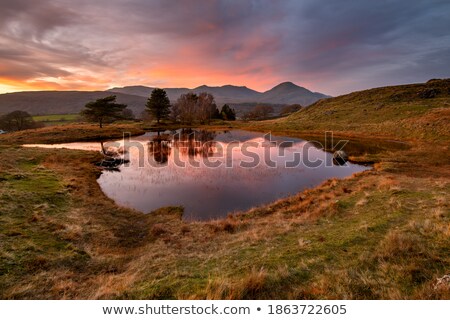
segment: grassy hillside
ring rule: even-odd
[[[48,91],[20,92],[0,94],[0,115],[17,110],[21,110],[26,111],[33,115],[74,114],[80,112],[88,102],[111,95],[116,95],[119,103],[127,104],[137,117],[145,110],[146,102],[153,88],[141,86],[130,86],[132,87],[116,88],[105,91]],[[208,92],[213,94],[216,102],[220,107],[225,103],[232,103],[237,111],[242,111],[240,106],[249,103],[267,103],[275,105],[282,105],[286,104],[299,103],[303,105],[308,105],[326,96],[322,94],[312,92],[306,89],[293,84],[284,83],[266,92],[262,93],[244,87],[240,87],[228,85],[220,87],[201,86],[193,89],[181,88],[166,88],[168,95],[172,103],[176,102],[180,95],[189,92],[201,93],[202,92]]]
[[[323,134],[323,130],[336,130],[340,134],[358,142],[358,152],[348,150],[353,161],[374,161],[374,169],[341,180],[331,179],[318,186],[288,198],[217,221],[203,222],[182,221],[182,207],[163,208],[147,214],[117,206],[103,194],[96,180],[101,171],[92,164],[100,160],[100,154],[71,150],[57,150],[19,147],[21,143],[70,141],[117,135],[132,128],[112,125],[102,130],[77,124],[28,131],[0,136],[0,298],[55,298],[103,299],[120,298],[151,299],[181,298],[241,299],[450,299],[450,283],[438,280],[450,274],[450,211],[448,197],[450,190],[450,163],[448,145],[448,126],[448,80],[434,83],[375,89],[356,93],[321,102],[288,118],[243,124],[255,130],[269,130],[301,137]],[[386,137],[407,140],[405,147],[399,148],[385,142]],[[438,87],[439,91],[434,98],[421,98],[421,92]],[[341,108],[348,110],[345,118]],[[384,109],[384,115],[374,113]]]
[[[449,139],[448,131],[450,120],[450,79],[444,80],[432,80],[424,84],[417,84],[377,88],[353,93],[337,97],[319,101],[314,104],[295,113],[286,118],[249,124],[248,128],[284,132],[321,132],[328,130],[340,133],[403,139]]]

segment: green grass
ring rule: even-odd
[[[86,259],[85,253],[71,246],[69,242],[54,233],[60,228],[58,218],[70,204],[70,198],[64,190],[63,183],[57,175],[39,164],[42,159],[36,158],[23,157],[20,149],[0,149],[0,155],[2,162],[2,167],[7,166],[11,168],[6,174],[3,170],[0,174],[2,188],[0,194],[0,233],[1,237],[0,254],[0,291],[4,292],[9,283],[19,283],[25,278],[37,271],[47,269],[53,266]],[[16,163],[11,163],[9,159],[14,159]]]
[[[33,116],[34,121],[43,123],[47,126],[61,125],[66,124],[77,122],[79,122],[81,119],[79,114],[53,114],[49,115],[45,115]]]

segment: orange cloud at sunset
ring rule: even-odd
[[[243,85],[262,92],[283,81],[291,81],[315,91],[334,95],[365,88],[388,84],[425,81],[432,77],[447,77],[450,53],[449,35],[435,30],[449,30],[450,26],[446,14],[449,4],[430,6],[420,0],[412,7],[406,0],[387,5],[376,2],[356,2],[341,10],[337,2],[329,0],[319,2],[310,0],[300,1],[205,1],[188,0],[181,5],[178,1],[165,0],[95,1],[80,0],[75,4],[68,0],[19,1],[3,3],[0,13],[0,93],[27,90],[103,90],[114,86],[141,85],[164,87],[194,87],[204,84],[213,86],[229,84]]]

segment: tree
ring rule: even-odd
[[[252,110],[247,112],[243,115],[243,119],[246,120],[263,120],[268,118],[270,114],[274,112],[273,106],[257,105]]]
[[[282,108],[279,115],[281,116],[285,116],[293,113],[300,110],[303,107],[299,104],[294,104],[290,105],[287,105]]]
[[[35,122],[30,114],[24,111],[17,110],[0,117],[0,129],[8,131],[18,131],[28,129],[36,128],[41,126],[40,124]]]
[[[176,122],[179,120],[180,116],[180,111],[178,103],[174,103],[176,104],[172,105],[171,110],[169,117],[169,121],[170,120],[175,123]]]
[[[220,114],[222,119],[224,120],[228,120],[232,121],[236,120],[236,114],[235,110],[228,105],[229,104],[224,104],[222,107]]]
[[[121,118],[125,120],[134,120],[135,118],[135,116],[132,110],[127,108],[125,108],[122,112]]]
[[[176,103],[172,108],[172,112],[170,117],[173,121],[180,120],[182,124],[189,126],[195,122],[199,122],[202,124],[207,123],[209,124],[211,119],[215,119],[220,118],[220,115],[214,100],[214,96],[208,93],[203,92],[198,95],[194,93],[190,92],[189,93],[183,94],[179,97]]]
[[[161,119],[167,119],[170,113],[170,101],[165,90],[163,89],[155,88],[152,92],[150,98],[147,99],[146,109],[153,117],[157,119],[157,123],[159,124]]]
[[[203,92],[198,95],[197,104],[196,114],[196,118],[201,124],[206,123],[210,124],[210,120],[216,117],[218,112],[217,107],[215,103],[213,95],[210,94],[205,92]]]
[[[197,106],[198,97],[196,94],[192,93],[185,93],[187,94],[182,94],[178,99],[176,105],[177,103],[177,107],[179,114],[179,118],[182,123],[182,124],[189,125],[194,124],[192,123],[196,120]]]
[[[98,122],[101,129],[103,127],[103,123],[112,121],[118,119],[123,119],[123,112],[127,105],[125,104],[120,104],[116,103],[116,96],[112,95],[104,98],[99,99],[90,102],[85,105],[85,110],[81,111],[81,115],[89,121]]]

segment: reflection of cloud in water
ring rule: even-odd
[[[332,163],[332,155],[315,148],[313,144],[300,139],[279,137],[273,136],[270,142],[263,134],[238,130],[212,133],[199,131],[186,130],[177,132],[148,133],[130,140],[131,144],[139,142],[141,147],[130,147],[127,156],[131,162],[126,166],[120,166],[120,172],[104,171],[98,181],[104,192],[119,204],[131,207],[144,212],[149,212],[163,206],[180,205],[185,206],[185,216],[189,219],[207,219],[225,216],[228,212],[243,210],[279,199],[316,185],[327,179],[334,177],[341,178],[368,168],[349,163],[344,166],[309,168],[303,165],[292,168],[285,168],[285,162],[294,160],[294,153],[308,151],[310,160],[321,159]],[[253,161],[239,148],[226,148],[231,145],[237,146],[237,142],[247,142],[247,150],[257,155],[262,162],[254,168],[244,168],[238,165],[243,161]],[[101,151],[101,144],[96,142],[50,145],[33,145],[44,147],[77,149]],[[105,149],[112,151],[123,149],[123,141],[104,142]],[[264,162],[264,148],[270,152],[270,159],[276,163],[275,168],[268,168]],[[209,168],[205,166],[204,160],[218,160],[223,164],[217,168]],[[185,168],[177,166],[174,161],[175,156],[186,164]],[[232,159],[233,168],[226,168],[224,163],[227,158]],[[201,162],[199,168],[193,167],[189,161]],[[139,167],[139,160],[144,160],[144,167]]]
[[[309,159],[330,159],[331,155],[312,147],[303,140],[286,138],[280,149],[279,143],[284,139],[275,136],[270,143],[262,134],[240,131],[231,131],[225,134],[219,133],[211,138],[206,135],[195,135],[189,134],[162,138],[154,135],[149,135],[143,140],[141,136],[137,140],[147,142],[153,148],[144,148],[144,155],[138,153],[138,149],[130,149],[131,166],[122,168],[120,172],[106,172],[100,177],[99,182],[106,194],[121,204],[129,206],[145,212],[149,212],[162,206],[175,205],[183,205],[188,217],[196,219],[204,219],[223,216],[230,211],[243,210],[293,194],[305,188],[314,186],[331,177],[344,177],[367,168],[351,164],[346,166],[326,168],[323,164],[320,168],[313,169],[300,165],[293,168],[285,168],[286,161],[293,161],[295,152],[303,152],[305,147],[309,147]],[[227,148],[233,141],[246,142],[251,146],[246,149],[257,155],[261,161],[255,168],[245,168],[239,166],[241,162],[252,160],[238,148]],[[165,148],[165,161],[148,165],[148,159],[152,159],[157,152],[163,152],[157,148]],[[269,168],[264,162],[264,148],[269,151],[271,160],[276,163],[276,168]],[[204,162],[205,158],[210,161],[219,160],[221,164],[218,168],[207,167]],[[227,168],[225,164],[226,158],[233,159],[232,168]],[[146,163],[144,167],[139,168],[139,159],[143,155]],[[174,160],[175,156],[187,166],[179,167]],[[200,162],[200,167],[193,167],[192,161]],[[222,154],[218,153],[219,148],[223,150]]]

